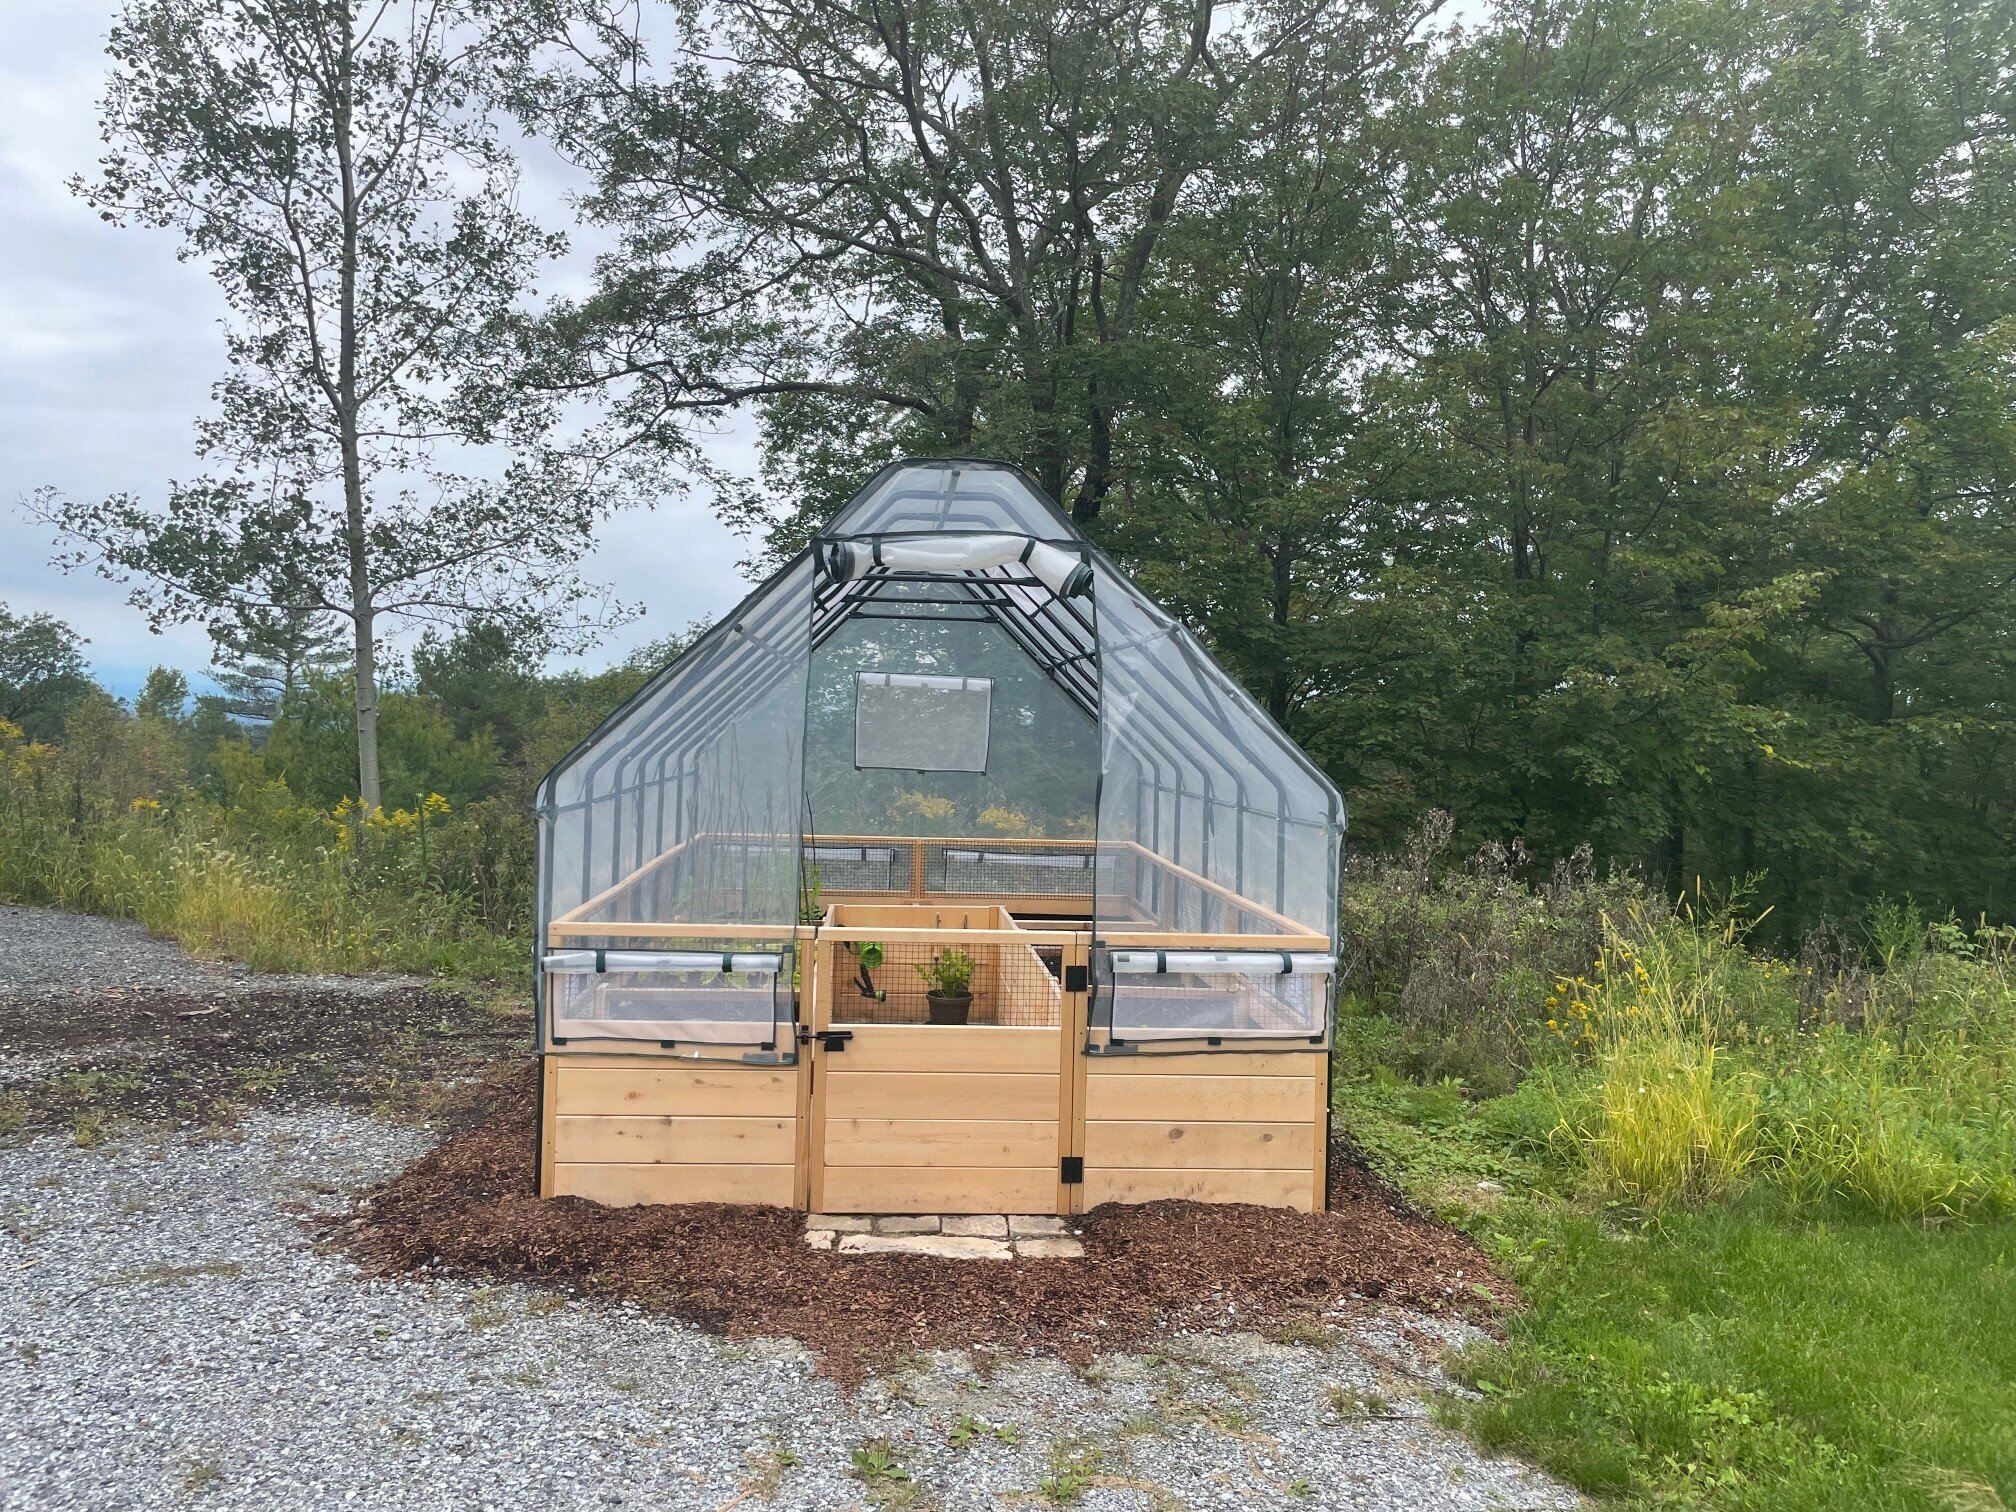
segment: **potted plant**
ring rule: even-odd
[[[913,967],[925,984],[929,1011],[929,1022],[933,1024],[960,1025],[967,1023],[972,1003],[971,985],[976,969],[975,958],[955,947],[936,952],[929,964],[917,964]]]

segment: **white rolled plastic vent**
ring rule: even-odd
[[[1109,955],[1110,970],[1116,975],[1193,974],[1259,976],[1300,975],[1325,975],[1335,971],[1336,959],[1334,955],[1305,952],[1163,950],[1133,949],[1112,951]]]
[[[1080,556],[1033,537],[1001,534],[935,533],[927,536],[836,540],[824,544],[821,561],[830,577],[843,582],[865,577],[875,566],[897,571],[949,574],[1019,563],[1060,598],[1078,597],[1091,589],[1093,569]]]
[[[682,972],[701,971],[751,973],[778,973],[783,959],[779,953],[659,952],[624,950],[573,950],[544,955],[541,968],[549,974],[576,974],[606,972]]]

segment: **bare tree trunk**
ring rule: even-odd
[[[351,98],[354,45],[348,8],[342,6],[337,67],[334,145],[340,171],[343,224],[338,350],[337,417],[341,448],[350,612],[353,628],[353,656],[359,797],[369,810],[381,806],[375,654],[375,604],[370,576],[359,433],[356,307],[359,207],[351,144]]]
[[[1291,623],[1294,585],[1293,569],[1296,558],[1295,543],[1284,533],[1277,540],[1271,556],[1272,580],[1271,618],[1275,626],[1285,633]],[[1278,664],[1269,677],[1266,700],[1268,711],[1277,722],[1285,726],[1288,720],[1292,678],[1278,643],[1274,654]]]

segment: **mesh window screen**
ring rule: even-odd
[[[992,681],[983,677],[923,675],[864,671],[856,673],[855,760],[856,767],[926,771],[985,772],[988,766]]]
[[[1099,953],[1100,1027],[1117,1043],[1211,1040],[1321,1042],[1326,1038],[1330,979],[1335,967],[1334,957],[1314,953],[1115,950]]]
[[[863,607],[870,612],[842,624],[813,652],[806,722],[805,784],[812,846],[877,848],[912,837],[1013,841],[1091,837],[1099,758],[1097,726],[997,624],[969,619],[963,610],[897,596]],[[986,685],[988,729],[984,771],[867,766],[857,762],[861,672]],[[827,890],[886,885],[864,880],[873,862],[816,861]],[[898,890],[909,889],[909,851],[903,849],[902,870],[890,879]],[[906,763],[921,759],[914,751],[897,758]]]
[[[673,1046],[751,1046],[766,1050],[789,1038],[791,957],[761,952],[670,952],[641,949],[550,951],[541,962],[548,984],[552,1035],[556,1042],[597,1041],[638,1041]]]

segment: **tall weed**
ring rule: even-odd
[[[270,778],[234,789],[224,802],[182,786],[138,796],[81,765],[84,752],[27,743],[13,727],[0,724],[0,897],[133,919],[199,955],[237,958],[260,969],[332,971],[405,970],[506,977],[524,969],[523,937],[529,930],[529,827],[516,817],[479,803],[457,813],[437,797],[410,809],[326,812],[302,805]],[[102,753],[88,758],[94,767],[106,766]]]
[[[1999,935],[1949,937],[1857,973],[1836,972],[1833,995],[1816,1000],[1803,969],[1750,952],[1733,926],[1711,927],[1684,915],[1614,924],[1590,976],[1561,979],[1546,1002],[1548,1033],[1560,1043],[1565,1062],[1554,1076],[1562,1132],[1602,1189],[1648,1206],[1720,1200],[1754,1189],[1770,1189],[1797,1205],[1836,1203],[1894,1219],[2016,1214],[2016,1086],[2010,986]]]

